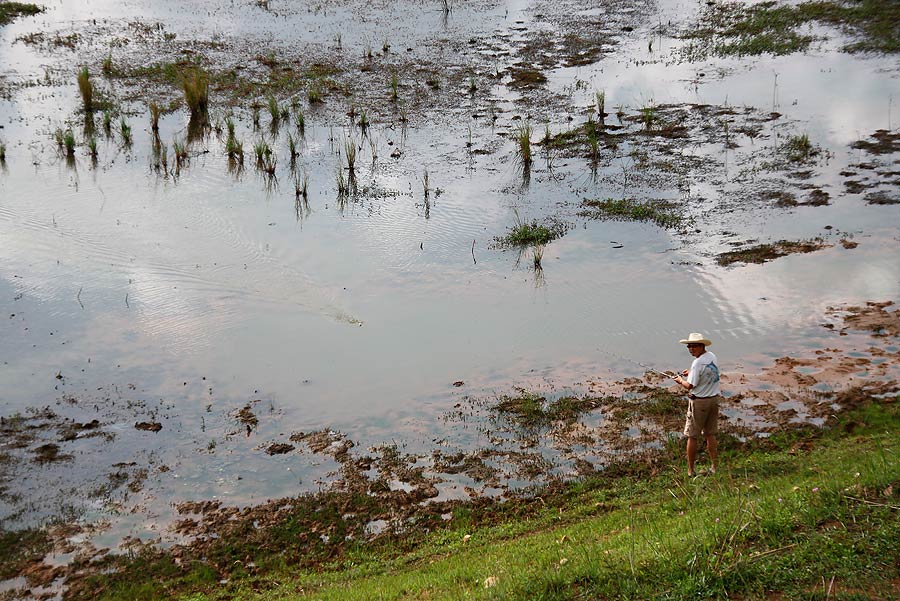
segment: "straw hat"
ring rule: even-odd
[[[689,334],[688,339],[683,339],[679,341],[682,344],[701,344],[705,346],[709,346],[713,343],[709,339],[705,338],[701,333],[693,332]]]

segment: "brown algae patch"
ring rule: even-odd
[[[819,238],[802,241],[791,241],[783,240],[773,243],[761,244],[722,253],[716,257],[717,264],[721,266],[727,266],[737,263],[751,263],[760,264],[792,254],[802,254],[814,252],[831,246]]]

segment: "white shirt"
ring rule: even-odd
[[[692,386],[690,391],[693,396],[700,398],[705,398],[721,394],[719,382],[720,379],[716,356],[711,351],[707,351],[702,355],[694,359],[686,379]]]

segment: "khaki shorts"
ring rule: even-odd
[[[687,416],[684,429],[684,436],[691,438],[695,438],[701,435],[706,436],[715,435],[718,429],[717,425],[719,410],[719,402],[722,397],[718,395],[711,397],[694,399],[690,400]]]

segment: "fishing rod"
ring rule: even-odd
[[[620,359],[624,360],[639,366],[648,371],[672,380],[678,378],[677,374],[661,372],[641,362],[613,352],[598,348],[599,351]]]

